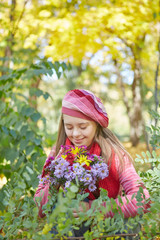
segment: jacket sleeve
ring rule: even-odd
[[[137,209],[138,211],[139,206],[137,206],[136,194],[141,186],[143,189],[144,199],[143,197],[142,203],[144,203],[145,204],[141,206],[143,209],[144,213],[148,211],[147,210],[150,205],[145,203],[145,200],[149,198],[149,193],[147,189],[145,188],[144,184],[139,176],[136,171],[133,165],[129,160],[127,156],[125,154],[124,157],[125,165],[123,169],[121,170],[120,166],[120,162],[118,157],[119,156],[115,155],[116,166],[117,172],[118,170],[120,184],[123,190],[124,190],[125,196],[121,196],[121,197],[123,204],[121,204],[117,197],[115,200],[117,204],[121,209],[122,213],[124,214],[124,218],[135,217],[138,213]],[[106,217],[113,217],[114,213],[111,211],[106,214]],[[103,205],[106,206],[106,204],[104,201]]]
[[[36,204],[39,209],[39,217],[41,217],[41,218],[45,216],[45,214],[43,214],[42,210],[42,206],[46,204],[48,202],[49,190],[49,184],[47,183],[40,183],[38,186],[38,187],[34,196],[34,200]],[[49,157],[55,156],[55,146],[54,146],[51,151],[49,155]],[[41,197],[42,198],[40,204],[40,205],[39,207],[36,201],[37,196],[38,197]],[[46,163],[46,161],[44,165],[45,167]],[[43,169],[44,171],[44,166]]]

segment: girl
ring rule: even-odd
[[[124,190],[126,196],[122,198],[123,204],[121,208],[125,218],[134,217],[138,214],[137,211],[138,208],[136,198],[131,197],[133,194],[138,192],[140,186],[143,187],[145,198],[149,198],[149,194],[147,190],[144,186],[132,163],[132,159],[128,152],[124,148],[115,135],[107,128],[108,126],[109,119],[101,100],[95,96],[92,92],[80,89],[76,89],[68,92],[65,96],[62,102],[62,115],[60,121],[57,140],[55,147],[54,146],[49,156],[57,156],[61,151],[61,145],[72,145],[77,146],[86,145],[88,150],[92,154],[101,155],[109,167],[109,176],[104,179],[99,181],[98,188],[95,192],[86,191],[90,194],[88,197],[89,201],[85,202],[86,210],[90,208],[94,199],[98,198],[100,193],[100,188],[107,189],[109,198],[114,198],[118,206],[120,206],[118,199],[118,195],[121,195],[122,189]],[[43,196],[39,210],[39,216],[43,218],[42,206],[48,202],[48,193],[49,185],[39,184],[35,197]],[[113,217],[114,213],[111,211],[106,213],[106,217]],[[143,205],[144,212],[147,212],[148,204]],[[74,210],[74,216],[77,217],[78,213]],[[83,211],[83,209],[80,205],[79,211]],[[128,202],[126,199],[127,196]]]

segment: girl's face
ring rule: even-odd
[[[97,126],[96,122],[79,118],[63,114],[64,126],[66,134],[70,141],[76,146],[86,145],[87,147],[90,146],[94,138],[96,132]]]

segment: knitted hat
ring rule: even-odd
[[[69,91],[65,96],[62,102],[62,113],[68,115],[85,119],[91,120],[96,122],[100,124],[101,126],[106,128],[108,125],[109,120],[106,112],[104,106],[99,98],[97,97],[91,92],[87,90],[79,89]]]

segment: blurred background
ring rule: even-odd
[[[30,164],[26,169],[25,161],[35,162],[38,166],[42,156],[42,166],[51,147],[55,142],[59,118],[61,110],[61,102],[64,95],[68,90],[79,88],[91,90],[102,99],[110,120],[109,127],[119,138],[135,159],[137,153],[146,150],[150,151],[149,136],[146,130],[146,126],[157,126],[156,114],[151,116],[152,111],[159,112],[158,108],[160,93],[160,77],[158,73],[160,54],[160,41],[159,4],[158,0],[83,0],[1,0],[0,5],[0,95],[1,102],[0,111],[0,132],[1,136],[0,151],[0,166],[1,182],[11,178],[11,173],[20,168],[22,177],[29,178],[26,174],[32,173],[33,166]]]

